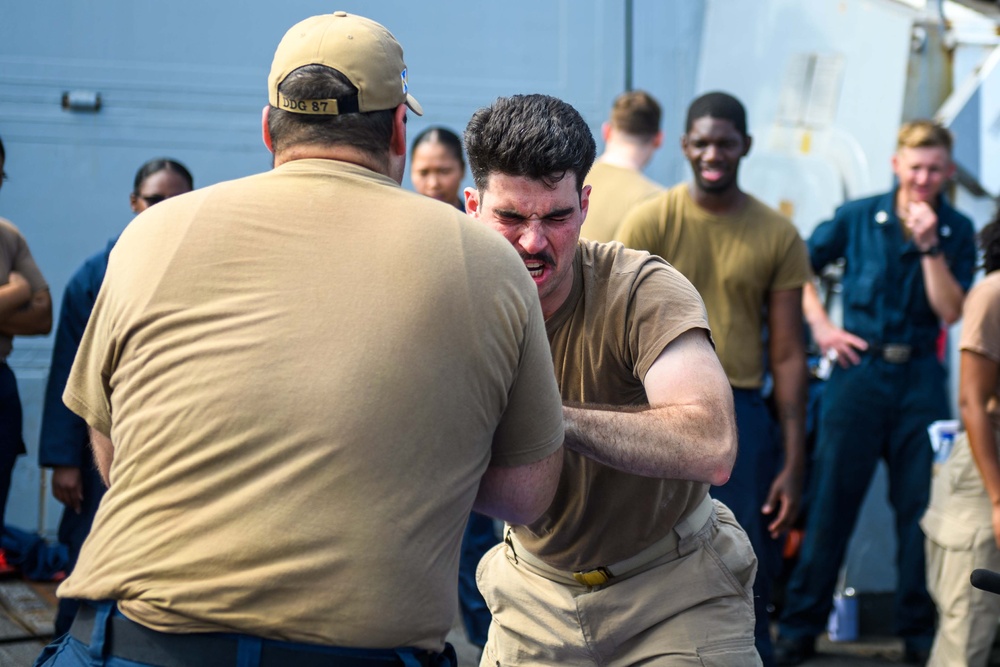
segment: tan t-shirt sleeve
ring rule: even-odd
[[[27,280],[33,293],[48,289],[48,286],[39,268],[32,255],[25,239],[15,226],[5,221],[0,221],[0,240],[9,245],[9,256],[11,260],[11,270],[18,272]],[[0,276],[5,284],[7,276]]]
[[[707,313],[702,298],[687,278],[660,258],[651,257],[640,270],[632,295],[629,308],[632,315],[628,332],[629,354],[633,357],[636,376],[642,382],[649,369],[669,343],[686,331],[697,328],[704,329],[711,342]]]
[[[770,291],[787,290],[801,288],[812,276],[806,244],[794,229],[789,229],[782,242],[781,254],[770,289]]]
[[[526,301],[528,315],[526,320],[517,371],[508,395],[508,404],[494,435],[491,461],[490,465],[507,467],[525,465],[541,460],[556,451],[563,443],[564,431],[561,397],[558,388],[541,308],[534,295]]]
[[[962,331],[959,343],[960,350],[974,352],[1000,363],[1000,278],[981,282],[973,287],[966,298],[963,308],[963,318]]]
[[[90,317],[73,364],[63,395],[63,401],[70,410],[81,417],[92,427],[110,438],[112,420],[111,409],[111,378],[117,356],[116,343],[111,334],[110,317],[111,290],[107,286],[110,281],[105,280]]]

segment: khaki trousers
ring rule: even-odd
[[[714,508],[705,524],[677,537],[677,547],[652,561],[616,575],[605,585],[588,587],[577,582],[570,573],[549,568],[526,552],[514,538],[491,549],[481,561],[477,573],[478,585],[494,617],[480,667],[591,665],[622,667],[633,665],[761,666],[754,644],[754,614],[751,589],[758,564],[747,537],[726,507],[714,500]]]
[[[971,571],[978,568],[1000,571],[1000,554],[993,535],[991,505],[973,459],[966,434],[962,433],[956,439],[951,455],[936,474],[933,480],[930,505],[921,522],[926,537],[927,587],[938,609],[939,619],[928,667],[952,667],[956,665],[983,667],[987,665],[992,644],[1000,619],[1000,596],[976,589],[969,582]]]

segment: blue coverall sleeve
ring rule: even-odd
[[[807,243],[812,270],[818,274],[824,267],[844,257],[846,252],[847,238],[847,225],[839,209],[833,219],[824,222],[817,226],[811,235]]]
[[[950,267],[953,275],[964,291],[968,292],[975,276],[977,257],[975,235],[974,229],[969,221],[962,225],[955,225],[955,232],[958,237],[956,243],[957,250],[955,256],[949,259]]]
[[[51,364],[44,401],[39,453],[39,464],[44,467],[63,466],[83,467],[91,464],[87,424],[83,419],[73,413],[63,404],[62,397],[73,362],[105,273],[88,260],[73,276],[65,289],[60,310]]]

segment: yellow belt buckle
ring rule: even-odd
[[[583,572],[574,572],[573,576],[580,584],[592,587],[606,584],[611,578],[611,574],[605,567],[600,567],[595,569]]]

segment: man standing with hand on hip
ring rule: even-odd
[[[954,324],[961,315],[964,295],[973,280],[976,253],[972,221],[951,207],[941,192],[956,168],[951,160],[952,137],[947,130],[930,121],[912,121],[902,126],[892,164],[899,184],[888,193],[843,204],[831,220],[819,225],[807,242],[814,271],[843,259],[843,329],[831,322],[812,283],[804,289],[804,313],[821,351],[834,354],[838,363],[824,386],[809,510],[800,557],[788,583],[776,650],[779,665],[797,665],[815,653],[815,637],[825,629],[837,578],[862,502],[880,458],[887,462],[889,477],[889,499],[895,511],[897,540],[896,633],[904,640],[906,661],[922,663],[928,656],[935,630],[935,608],[925,586],[924,536],[918,523],[928,504],[933,455],[926,427],[949,414],[945,370],[936,354],[942,324]]]

